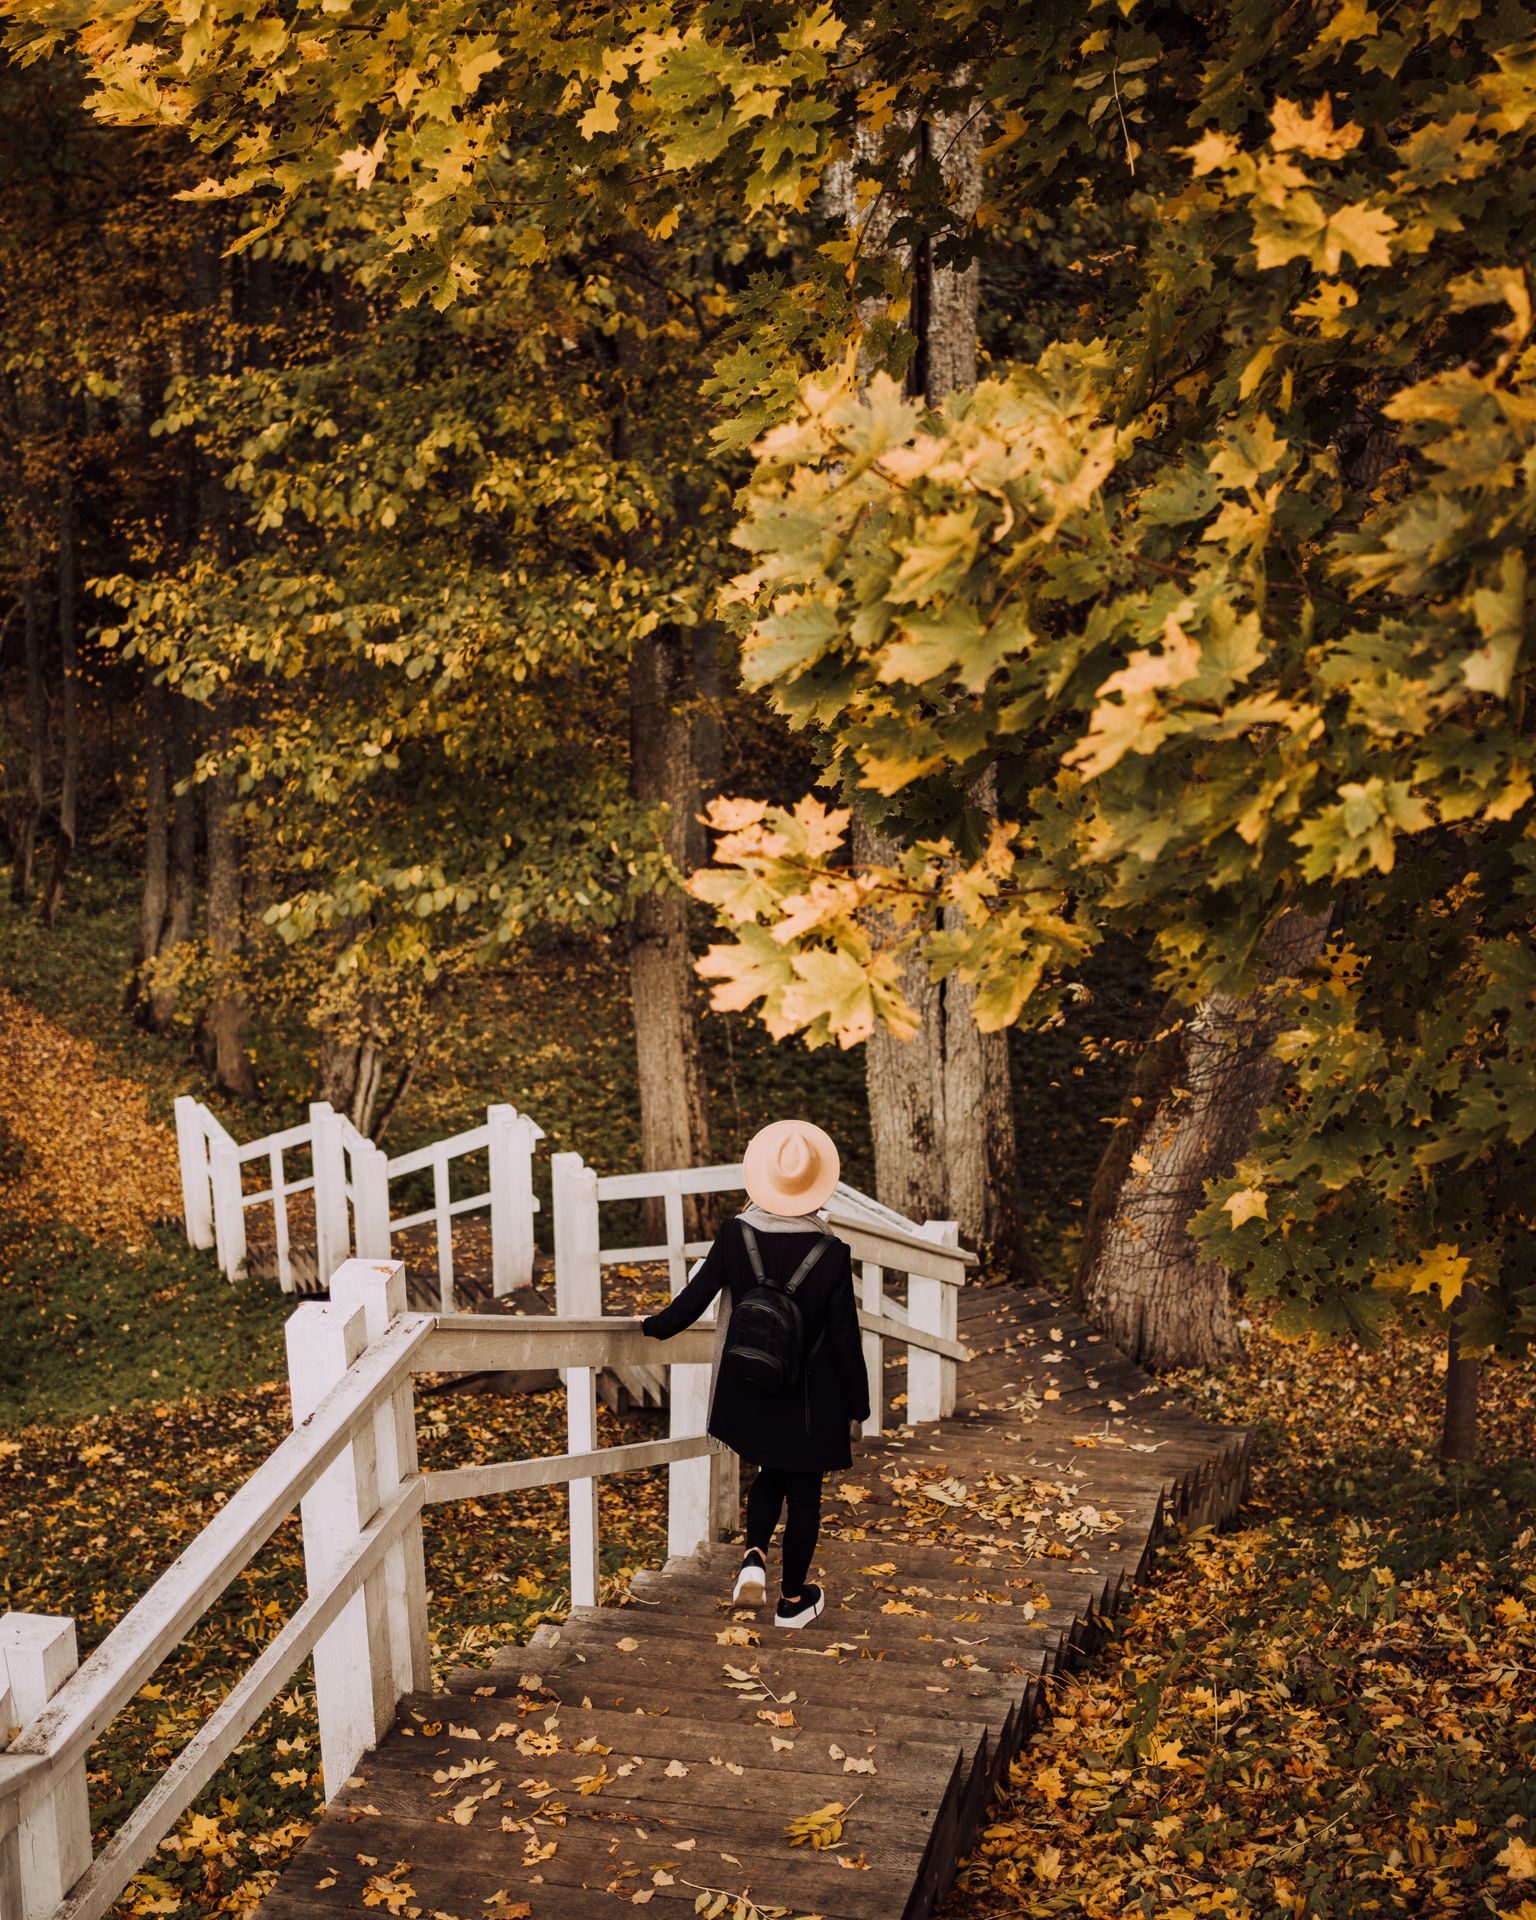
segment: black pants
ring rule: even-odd
[[[761,1467],[751,1485],[746,1502],[746,1544],[766,1553],[786,1502],[787,1512],[781,1558],[781,1588],[787,1595],[801,1592],[819,1535],[823,1473],[816,1471],[795,1471]]]

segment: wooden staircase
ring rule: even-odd
[[[744,1920],[775,1915],[921,1920],[943,1896],[996,1784],[1031,1727],[1046,1676],[1090,1651],[1128,1583],[1144,1578],[1166,1528],[1220,1523],[1237,1509],[1247,1480],[1252,1437],[1205,1423],[1056,1301],[1028,1290],[978,1285],[961,1294],[960,1335],[970,1349],[953,1418],[864,1442],[849,1473],[831,1481],[818,1566],[830,1599],[823,1618],[799,1634],[776,1630],[771,1611],[732,1610],[728,1596],[740,1549],[722,1543],[638,1577],[623,1602],[580,1610],[480,1669],[451,1675],[448,1694],[409,1695],[389,1739],[363,1761],[260,1910],[269,1920],[378,1911],[483,1920],[583,1920],[625,1904]],[[821,1845],[791,1843],[790,1828],[818,1814]]]

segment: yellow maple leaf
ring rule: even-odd
[[[1267,1195],[1262,1188],[1246,1187],[1233,1193],[1223,1204],[1223,1209],[1230,1214],[1234,1230],[1254,1218],[1267,1220]]]
[[[1385,266],[1390,264],[1391,254],[1388,236],[1397,230],[1397,220],[1380,210],[1360,204],[1351,204],[1330,215],[1322,242],[1323,267],[1328,274],[1336,273],[1343,254],[1348,253],[1359,266]]]
[[[1065,1798],[1067,1789],[1060,1765],[1054,1763],[1037,1769],[1032,1778],[1032,1786],[1049,1804],[1054,1805]]]
[[[714,830],[722,832],[738,831],[762,820],[768,809],[767,802],[743,797],[722,795],[711,798],[704,810],[704,818]]]
[[[1325,93],[1309,115],[1295,104],[1282,98],[1276,100],[1271,115],[1273,131],[1270,145],[1277,151],[1295,149],[1315,157],[1333,159],[1339,158],[1358,144],[1362,136],[1362,129],[1351,121],[1338,127],[1334,125],[1331,97]]]
[[[1192,162],[1194,174],[1201,176],[1228,165],[1239,152],[1238,144],[1229,136],[1214,128],[1208,128],[1197,142],[1182,150]]]
[[[1496,1857],[1496,1864],[1505,1871],[1513,1881],[1536,1878],[1536,1849],[1519,1835],[1513,1835]]]
[[[1379,1290],[1407,1292],[1410,1296],[1438,1291],[1442,1310],[1449,1310],[1466,1286],[1470,1259],[1448,1243],[1440,1243],[1422,1251],[1412,1260],[1387,1267],[1376,1275],[1373,1284]]]

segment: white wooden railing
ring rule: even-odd
[[[533,1189],[532,1155],[544,1131],[506,1103],[489,1106],[485,1125],[391,1158],[325,1102],[311,1104],[308,1121],[241,1146],[201,1101],[182,1095],[175,1104],[186,1234],[193,1247],[215,1247],[222,1272],[233,1278],[247,1262],[246,1212],[271,1206],[279,1284],[284,1292],[296,1291],[288,1202],[299,1193],[313,1192],[317,1276],[327,1275],[347,1256],[388,1259],[394,1235],[430,1221],[435,1229],[440,1306],[445,1313],[454,1310],[453,1221],[464,1214],[487,1209],[491,1219],[493,1292],[499,1298],[532,1281],[535,1214],[540,1206]],[[399,1216],[391,1213],[390,1182],[431,1168],[433,1204]],[[452,1162],[482,1152],[489,1157],[487,1189],[459,1200],[452,1197]],[[244,1166],[264,1160],[267,1184],[254,1191],[244,1191]],[[289,1178],[287,1155],[307,1154],[309,1173]]]
[[[576,1153],[559,1153],[551,1158],[557,1301],[560,1314],[605,1312],[601,1270],[611,1265],[666,1261],[672,1294],[682,1286],[688,1261],[706,1250],[710,1241],[686,1238],[684,1200],[689,1196],[745,1192],[741,1162],[699,1168],[600,1175]],[[904,1323],[915,1300],[919,1326],[953,1339],[955,1327],[953,1290],[943,1276],[955,1274],[954,1263],[940,1260],[938,1273],[921,1250],[915,1258],[885,1263],[867,1255],[860,1260],[861,1305],[866,1312]],[[842,1231],[873,1228],[929,1246],[958,1247],[958,1225],[950,1221],[918,1222],[840,1180],[827,1205],[828,1219]],[[658,1243],[604,1245],[601,1218],[602,1205],[660,1199],[663,1204],[664,1239]],[[611,1368],[638,1403],[662,1404],[662,1376],[659,1367]],[[880,1337],[870,1334],[865,1341],[868,1364],[880,1364]],[[907,1275],[907,1301],[892,1296],[887,1281],[900,1287],[900,1274]],[[932,1383],[922,1375],[918,1389],[922,1405],[932,1396]],[[866,1432],[879,1432],[880,1409],[874,1406]],[[935,1418],[952,1411],[952,1402],[916,1417]],[[698,1392],[698,1381],[686,1376],[681,1385]]]
[[[304,1662],[314,1661],[324,1791],[330,1799],[389,1728],[404,1694],[431,1685],[421,1519],[423,1506],[538,1486],[569,1485],[572,1605],[594,1605],[598,1589],[597,1477],[665,1465],[669,1472],[669,1552],[690,1554],[737,1518],[725,1499],[727,1455],[707,1434],[699,1378],[707,1379],[714,1331],[702,1324],[658,1348],[631,1317],[408,1313],[403,1266],[387,1260],[349,1259],[331,1275],[329,1301],[300,1304],[287,1323],[293,1430],[78,1669],[72,1618],[11,1613],[0,1617],[0,1729],[21,1728],[0,1756],[0,1920],[100,1920]],[[302,1516],[307,1597],[93,1858],[87,1795],[87,1751],[296,1507]],[[415,1455],[414,1375],[560,1367],[564,1372],[570,1450],[555,1458],[480,1464],[424,1475]],[[598,1368],[653,1360],[658,1350],[674,1371],[668,1438],[606,1448],[596,1446],[593,1380]],[[902,1319],[861,1311],[865,1340],[907,1343],[909,1420],[932,1417],[953,1398],[953,1370],[967,1354],[953,1337],[918,1323],[932,1316],[920,1302]],[[835,1225],[867,1268],[897,1265],[953,1295],[974,1255],[865,1220],[838,1219]],[[575,1281],[590,1291],[599,1264],[588,1256]]]

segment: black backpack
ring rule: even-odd
[[[753,1230],[744,1220],[740,1226],[754,1274],[754,1283],[731,1307],[720,1371],[732,1385],[763,1394],[785,1394],[808,1378],[809,1362],[821,1340],[820,1333],[808,1353],[805,1348],[803,1317],[794,1295],[823,1251],[837,1237],[824,1231],[782,1288],[767,1279]]]

